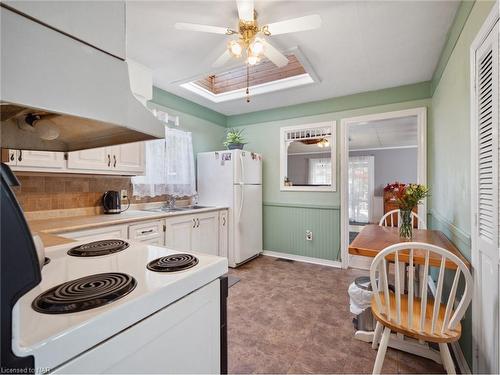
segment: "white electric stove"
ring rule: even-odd
[[[20,298],[13,310],[12,350],[16,356],[34,356],[36,372],[73,373],[217,373],[224,370],[221,366],[221,359],[225,354],[224,340],[221,335],[221,325],[225,327],[225,313],[220,306],[224,293],[220,277],[227,273],[228,265],[226,258],[194,253],[178,255],[178,251],[126,240],[113,240],[116,242],[92,245],[79,242],[45,249],[45,256],[51,260],[42,268],[42,282]]]

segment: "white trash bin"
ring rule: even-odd
[[[369,331],[373,331],[375,327],[375,324],[371,309],[371,299],[373,292],[372,293],[370,278],[366,276],[362,276],[355,279],[353,283],[351,283],[348,289],[348,293],[350,297],[350,312],[357,316],[353,319],[353,323],[356,330]]]

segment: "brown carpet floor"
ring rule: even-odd
[[[284,262],[272,257],[262,256],[236,269],[231,269],[230,274],[238,277],[242,280],[230,288],[228,304],[228,356],[230,373],[371,373],[376,354],[369,344],[354,339],[353,334],[352,316],[349,310],[348,286],[355,277],[366,274],[363,270],[345,270],[299,262]],[[383,373],[444,373],[443,367],[432,361],[395,350],[389,349],[386,356],[383,369]]]

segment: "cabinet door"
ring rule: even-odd
[[[112,147],[104,147],[102,148],[97,148],[78,151],[68,153],[68,169],[75,169],[91,171],[96,171],[110,170],[112,161]]]
[[[125,1],[54,1],[6,1],[8,5],[32,17],[68,34],[120,58],[125,59],[126,55],[125,24]]]
[[[37,169],[40,168],[55,169],[61,168],[61,169],[65,168],[64,153],[60,152],[38,151],[34,151],[18,150],[16,155],[17,163],[17,167],[33,167]]]
[[[116,225],[95,229],[86,230],[71,232],[63,233],[59,234],[60,236],[77,240],[82,241],[93,241],[105,239],[127,239],[127,225]]]
[[[218,255],[218,233],[219,229],[218,225],[219,219],[218,221],[219,212],[210,212],[208,213],[200,214],[196,215],[196,219],[195,228],[193,228],[192,243],[192,251],[214,255]]]
[[[226,210],[222,210],[224,211],[220,211],[219,218],[219,248],[218,255],[222,257],[228,257],[228,211]]]
[[[158,220],[156,221],[147,222],[143,222],[136,224],[130,225],[128,232],[129,236],[128,237],[129,239],[146,243],[159,245],[163,245],[163,240],[164,238],[162,221]]]
[[[177,217],[167,218],[166,221],[165,246],[173,250],[182,251],[191,251],[192,247],[192,232],[196,224],[194,216],[190,215],[184,215]]]
[[[112,155],[112,166],[114,171],[124,172],[126,174],[130,174],[131,171],[134,174],[142,174],[144,171],[144,142],[134,142],[136,143],[131,143],[112,147],[113,150]]]

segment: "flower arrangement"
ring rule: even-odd
[[[425,185],[417,184],[408,184],[410,185],[405,185],[401,188],[398,189],[395,193],[396,198],[399,208],[403,210],[411,210],[419,204],[420,204],[423,199],[429,196],[429,189]]]
[[[245,129],[236,130],[238,129],[228,129],[226,132],[226,139],[223,143],[224,146],[229,149],[242,149],[245,144],[245,140],[242,134],[244,130]]]
[[[401,222],[399,228],[400,237],[407,239],[411,239],[412,237],[413,222],[412,213],[413,209],[421,203],[423,199],[429,196],[429,190],[425,185],[417,184],[405,184],[396,182],[392,184],[387,184],[383,191],[390,193],[392,196],[391,200],[396,201],[400,210],[400,218]]]

